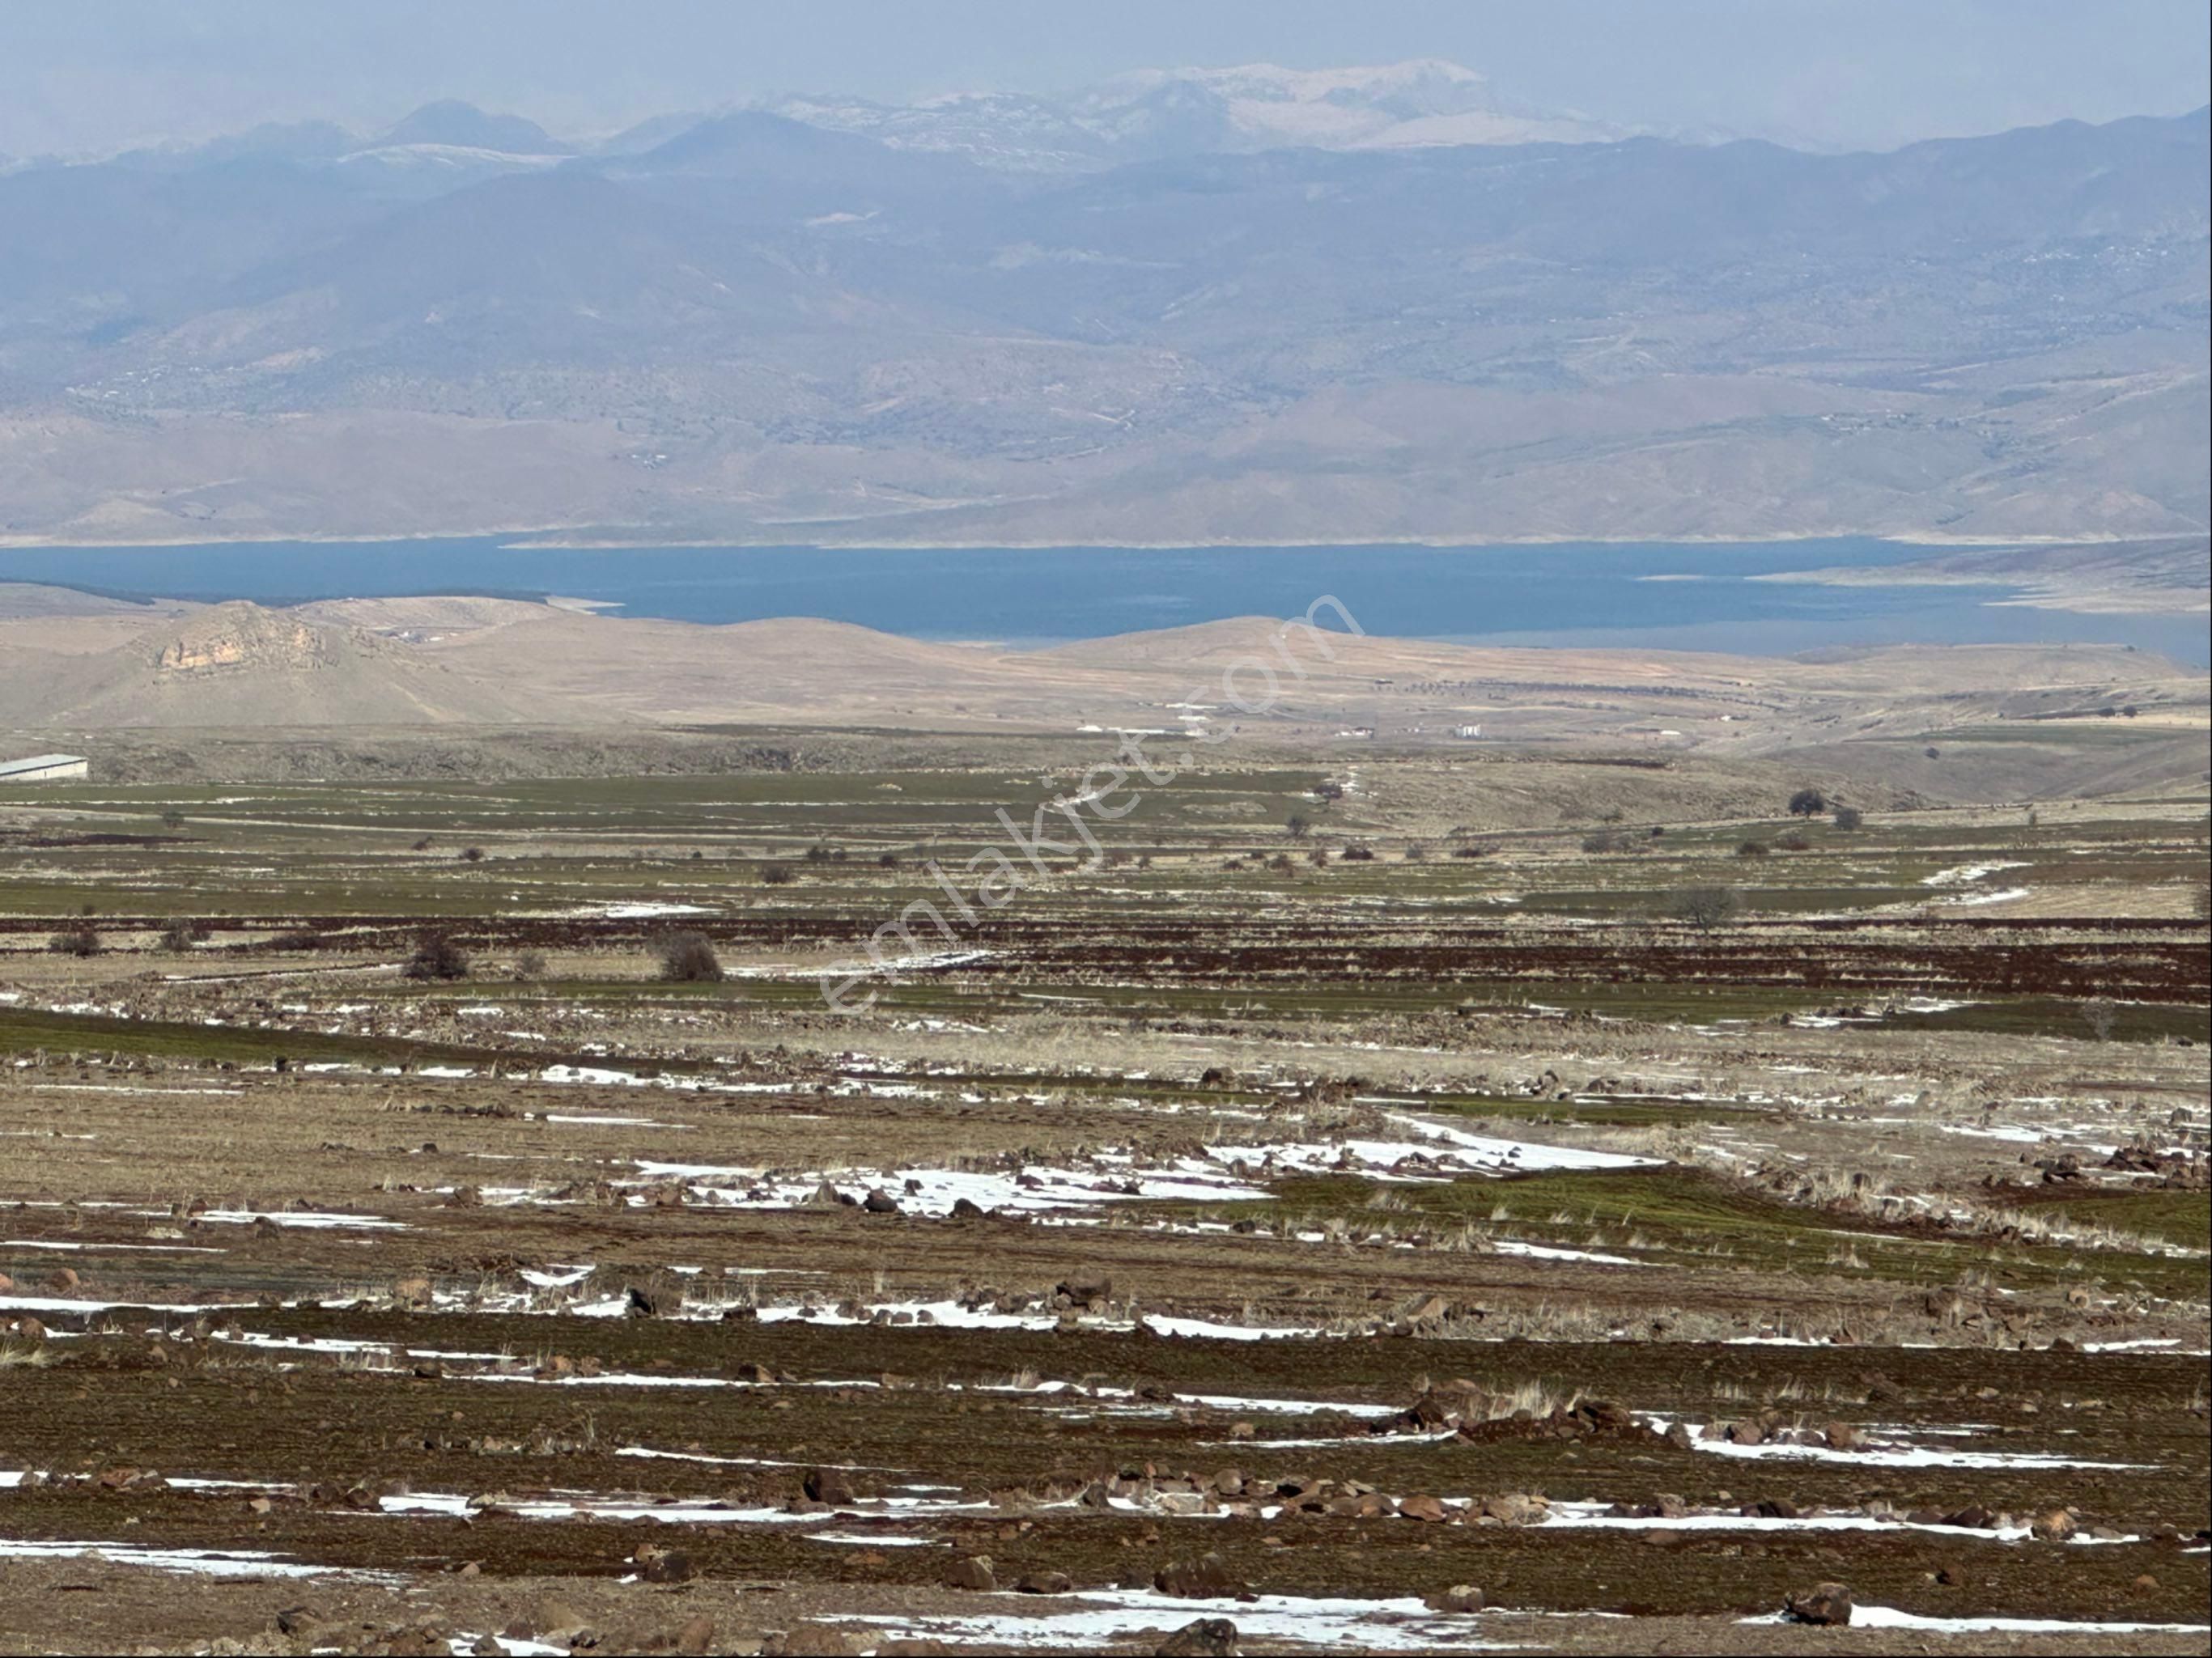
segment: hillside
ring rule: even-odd
[[[1109,747],[1121,729],[1155,733],[1170,748],[1191,732],[1316,751],[1547,750],[1630,757],[1662,769],[1690,756],[1729,762],[1783,759],[1932,799],[2004,799],[2202,783],[2207,766],[2208,689],[2204,676],[2124,647],[1911,647],[1773,658],[1617,650],[1481,648],[1339,634],[1275,642],[1278,623],[1256,616],[1028,651],[915,641],[842,623],[799,617],[720,626],[601,616],[544,604],[459,597],[337,601],[280,611],[246,604],[181,607],[158,617],[61,616],[0,622],[0,726],[35,744],[137,729],[532,728],[582,734],[709,727],[1093,737]]]
[[[119,644],[67,654],[40,648],[35,623],[16,623],[0,663],[0,724],[80,727],[222,727],[572,723],[579,716],[537,687],[507,687],[457,674],[405,647],[356,629],[321,625],[244,602],[200,608],[137,629]]]

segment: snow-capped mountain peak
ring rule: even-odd
[[[945,94],[899,106],[834,98],[788,98],[768,106],[796,120],[867,135],[898,147],[956,152],[987,166],[1015,170],[1069,171],[1182,155],[1300,147],[1346,149],[1441,145],[1607,142],[1626,136],[1623,131],[1575,115],[1540,112],[1500,98],[1480,72],[1443,59],[1416,59],[1395,64],[1304,70],[1269,64],[1140,70],[1063,97],[993,93]]]

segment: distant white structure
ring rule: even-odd
[[[1460,739],[1475,739],[1480,738],[1481,727],[1480,724],[1468,725],[1463,724],[1454,727],[1454,736]]]
[[[58,754],[48,754],[0,762],[0,784],[30,783],[88,778],[89,762],[83,757]]]

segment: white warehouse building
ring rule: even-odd
[[[59,754],[47,754],[9,761],[0,761],[0,785],[51,781],[88,778],[89,762],[84,757]]]

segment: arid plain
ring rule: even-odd
[[[1455,648],[1245,621],[1031,652],[913,642],[818,622],[703,628],[483,598],[150,607],[16,587],[0,605],[0,727],[9,755],[82,754],[92,775],[0,794],[0,1649],[401,1653],[1121,1651],[2203,1652],[2209,1576],[2207,679],[2119,647],[1902,649],[1802,659]]]

